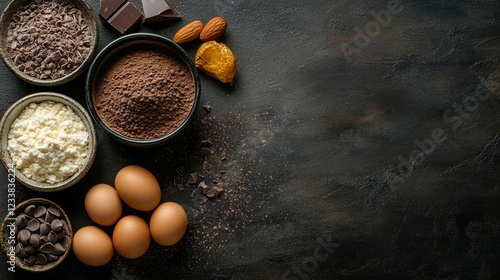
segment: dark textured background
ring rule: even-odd
[[[164,147],[147,150],[132,149],[116,143],[98,129],[99,144],[95,164],[83,181],[71,188],[55,194],[36,193],[18,185],[16,194],[18,202],[38,195],[59,203],[71,217],[74,230],[92,224],[83,207],[85,191],[97,183],[112,183],[115,173],[126,164],[141,164],[156,174],[163,188],[163,201],[177,201],[187,209],[190,223],[185,237],[179,244],[167,248],[152,244],[145,256],[135,260],[126,260],[117,255],[103,268],[91,268],[83,265],[71,254],[62,265],[49,273],[37,275],[41,279],[69,278],[74,279],[358,279],[499,279],[500,247],[500,153],[500,48],[500,3],[496,0],[406,0],[399,3],[400,10],[381,26],[371,12],[387,11],[390,1],[261,1],[225,0],[195,1],[171,0],[183,16],[182,22],[144,27],[140,31],[158,33],[171,39],[178,28],[197,18],[205,22],[217,14],[225,17],[230,25],[222,40],[238,57],[239,71],[233,87],[225,86],[203,74],[201,104],[213,105],[212,113],[206,114],[199,108],[195,121],[181,138]],[[200,194],[191,199],[191,188],[181,191],[171,185],[176,168],[183,167],[186,172],[200,171],[202,161],[197,144],[204,139],[211,139],[216,152],[209,160],[225,185],[228,191],[224,197],[201,204]],[[18,98],[44,89],[29,85],[15,78],[2,63],[0,69],[1,113]],[[84,75],[69,85],[48,89],[67,94],[83,103]],[[35,276],[21,272],[9,273],[2,254],[0,279],[24,279]],[[100,49],[116,37],[101,25]],[[0,181],[6,197],[7,173],[2,167]],[[193,57],[200,42],[184,46]],[[373,37],[356,38],[357,31],[367,29]],[[0,215],[6,215],[6,199],[0,199]],[[98,11],[98,0],[87,1]],[[430,145],[434,133],[440,141]],[[425,154],[417,143],[426,143]],[[138,213],[146,219],[150,213]],[[220,160],[225,152],[227,160]]]

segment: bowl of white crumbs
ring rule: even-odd
[[[4,114],[0,122],[0,158],[8,173],[10,183],[18,182],[36,191],[50,192],[62,190],[73,185],[86,175],[94,161],[96,152],[96,139],[94,127],[90,117],[86,111],[77,101],[63,94],[51,92],[40,92],[23,97],[10,106]]]

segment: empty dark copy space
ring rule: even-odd
[[[229,24],[225,35],[217,40],[229,46],[238,60],[238,73],[231,87],[201,73],[202,95],[194,121],[179,138],[161,147],[146,149],[133,148],[117,143],[96,125],[98,143],[96,160],[85,178],[68,189],[54,193],[34,192],[19,184],[15,191],[17,203],[32,197],[47,198],[59,204],[69,216],[75,231],[87,225],[95,225],[85,212],[84,198],[88,189],[98,183],[113,184],[115,174],[125,165],[138,164],[152,171],[162,187],[162,202],[175,201],[185,208],[190,221],[184,239],[172,247],[163,247],[152,241],[145,255],[132,261],[116,254],[107,265],[95,268],[80,263],[72,252],[58,268],[35,275],[16,269],[15,273],[8,271],[7,258],[1,254],[0,279],[212,279],[499,279],[500,243],[500,2],[496,0],[469,1],[421,0],[319,0],[315,1],[171,0],[182,17],[181,21],[143,25],[139,30],[172,38],[178,29],[197,18],[205,23],[214,16],[223,16]],[[86,106],[84,96],[85,74],[63,86],[44,88],[30,85],[16,78],[2,62],[0,68],[0,110],[2,114],[16,100],[28,94],[47,90],[66,94]],[[204,160],[198,143],[209,139],[215,152],[207,158],[226,191],[220,198],[205,200],[195,187],[187,186],[181,191],[173,180],[181,169],[186,173],[201,172]],[[0,169],[0,216],[6,216],[8,175],[5,168]],[[99,21],[99,50],[118,37]],[[201,41],[196,41],[182,46],[193,59]],[[125,212],[139,215],[147,220],[150,215],[125,208]],[[87,0],[97,15],[100,1]],[[205,112],[201,105],[211,105],[211,113]],[[100,227],[110,234],[113,227]],[[8,1],[1,1],[1,11]]]

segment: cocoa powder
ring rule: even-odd
[[[95,88],[94,100],[96,109],[103,122],[113,130],[124,136],[136,139],[146,140],[158,138],[172,132],[181,125],[188,116],[192,108],[195,97],[195,85],[193,76],[187,64],[173,54],[155,47],[141,47],[141,49],[129,50],[115,56],[110,64],[102,73]]]

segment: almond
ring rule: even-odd
[[[227,26],[227,22],[221,17],[214,17],[208,22],[202,30],[200,34],[200,40],[203,41],[210,41],[218,39],[219,37],[223,35],[226,30]]]
[[[198,38],[199,35],[203,28],[203,24],[200,20],[196,20],[191,22],[184,26],[176,32],[173,39],[175,43],[182,44],[187,43],[193,41]]]

